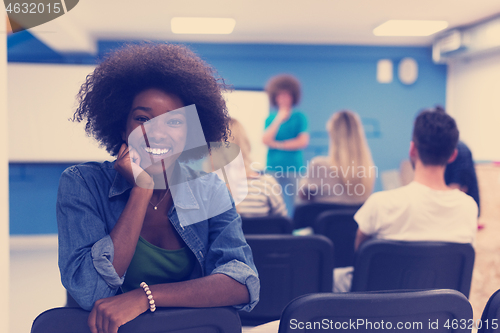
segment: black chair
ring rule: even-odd
[[[370,240],[361,245],[356,255],[351,291],[366,291],[408,289],[453,289],[461,292],[468,298],[471,283],[475,252],[471,244],[467,244],[440,242],[409,242],[382,240]]]
[[[293,230],[293,223],[289,218],[281,216],[273,215],[272,216],[260,217],[248,218],[250,217],[242,217],[242,227],[244,234],[291,234]]]
[[[478,333],[487,333],[500,332],[500,288],[490,297],[483,311],[482,316],[480,321],[475,322],[478,329]]]
[[[290,302],[284,310],[280,320],[279,333],[347,331],[358,332],[417,332],[421,333],[452,332],[470,332],[470,329],[460,327],[461,320],[471,321],[473,316],[472,308],[466,297],[457,291],[445,289],[438,290],[395,292],[336,293],[313,294],[299,297]],[[306,329],[308,324],[311,329]]]
[[[331,292],[333,284],[333,246],[330,240],[323,236],[318,235],[304,236],[280,235],[249,235],[245,237],[252,250],[254,261],[258,271],[261,285],[259,302],[251,312],[240,312],[240,317],[243,325],[248,326],[257,325],[279,319],[283,308],[293,299],[301,295],[318,292]]]
[[[318,216],[323,212],[332,210],[353,209],[358,210],[362,205],[347,205],[341,204],[319,203],[312,202],[307,204],[297,205],[295,208],[293,219],[295,229],[308,227],[312,227]]]
[[[234,308],[226,307],[221,308],[205,308],[201,309],[181,308],[159,308],[153,313],[148,311],[142,314],[133,320],[120,327],[119,332],[125,333],[228,333],[241,332],[242,328],[238,314]],[[31,333],[88,333],[90,332],[87,322],[89,312],[79,308],[74,308],[62,307],[48,310],[40,314],[34,321],[31,329]]]
[[[326,211],[319,215],[313,226],[314,233],[326,236],[333,242],[334,246],[335,255],[334,259],[335,267],[345,267],[354,265],[354,244],[358,225],[354,219],[354,215],[358,209],[342,209],[340,210]]]
[[[75,307],[80,308],[79,304],[76,301],[70,294],[68,291],[66,291],[67,299],[65,306],[66,307]]]

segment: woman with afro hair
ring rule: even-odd
[[[103,163],[91,162],[69,167],[61,176],[57,202],[57,216],[59,236],[59,265],[63,285],[82,308],[90,311],[88,322],[91,332],[117,332],[118,328],[148,310],[155,311],[157,307],[200,307],[233,306],[240,310],[250,311],[259,300],[259,281],[250,250],[241,230],[241,222],[225,184],[214,173],[202,174],[191,169],[183,162],[199,159],[210,152],[210,143],[227,142],[229,118],[221,90],[226,88],[222,80],[217,78],[215,71],[184,46],[152,43],[125,47],[110,55],[88,76],[78,95],[79,106],[74,115],[73,121],[85,121],[87,134],[94,137],[117,160]]]
[[[304,165],[304,160],[302,150],[308,146],[309,142],[308,125],[306,116],[303,113],[293,109],[300,102],[301,89],[299,80],[291,75],[285,74],[281,74],[271,78],[267,83],[266,88],[272,107],[276,108],[278,112],[271,112],[265,122],[265,131],[263,137],[263,143],[269,147],[267,158],[267,170],[273,172],[276,178],[282,187],[282,190],[289,215],[291,216],[293,212],[294,199],[296,190],[296,181],[298,172]]]

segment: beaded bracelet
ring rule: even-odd
[[[146,294],[147,298],[148,298],[150,310],[151,312],[155,312],[156,308],[155,302],[153,298],[153,296],[148,286],[145,282],[142,282],[140,285],[143,289]]]

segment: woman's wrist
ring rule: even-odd
[[[140,287],[142,287],[145,293],[148,303],[149,309],[151,312],[155,312],[156,310],[156,306],[152,292],[146,282],[142,282],[140,285]]]
[[[140,311],[145,312],[149,310],[150,310],[150,306],[149,301],[146,294],[143,289],[141,287],[134,290],[130,291],[130,293],[133,293],[135,298],[137,299],[136,303],[139,308],[140,308]]]
[[[284,142],[282,141],[275,141],[273,149],[274,148],[280,150],[282,150],[284,147]]]
[[[136,186],[133,187],[131,191],[131,196],[135,196],[136,195],[141,198],[148,202],[151,200],[153,193],[153,189],[148,188],[144,188],[136,185]]]
[[[278,116],[276,116],[272,123],[272,125],[276,126],[280,126],[283,122],[283,119],[285,118]]]

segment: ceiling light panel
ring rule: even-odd
[[[375,28],[372,33],[376,36],[429,36],[448,27],[448,22],[444,21],[416,20],[389,20]]]

